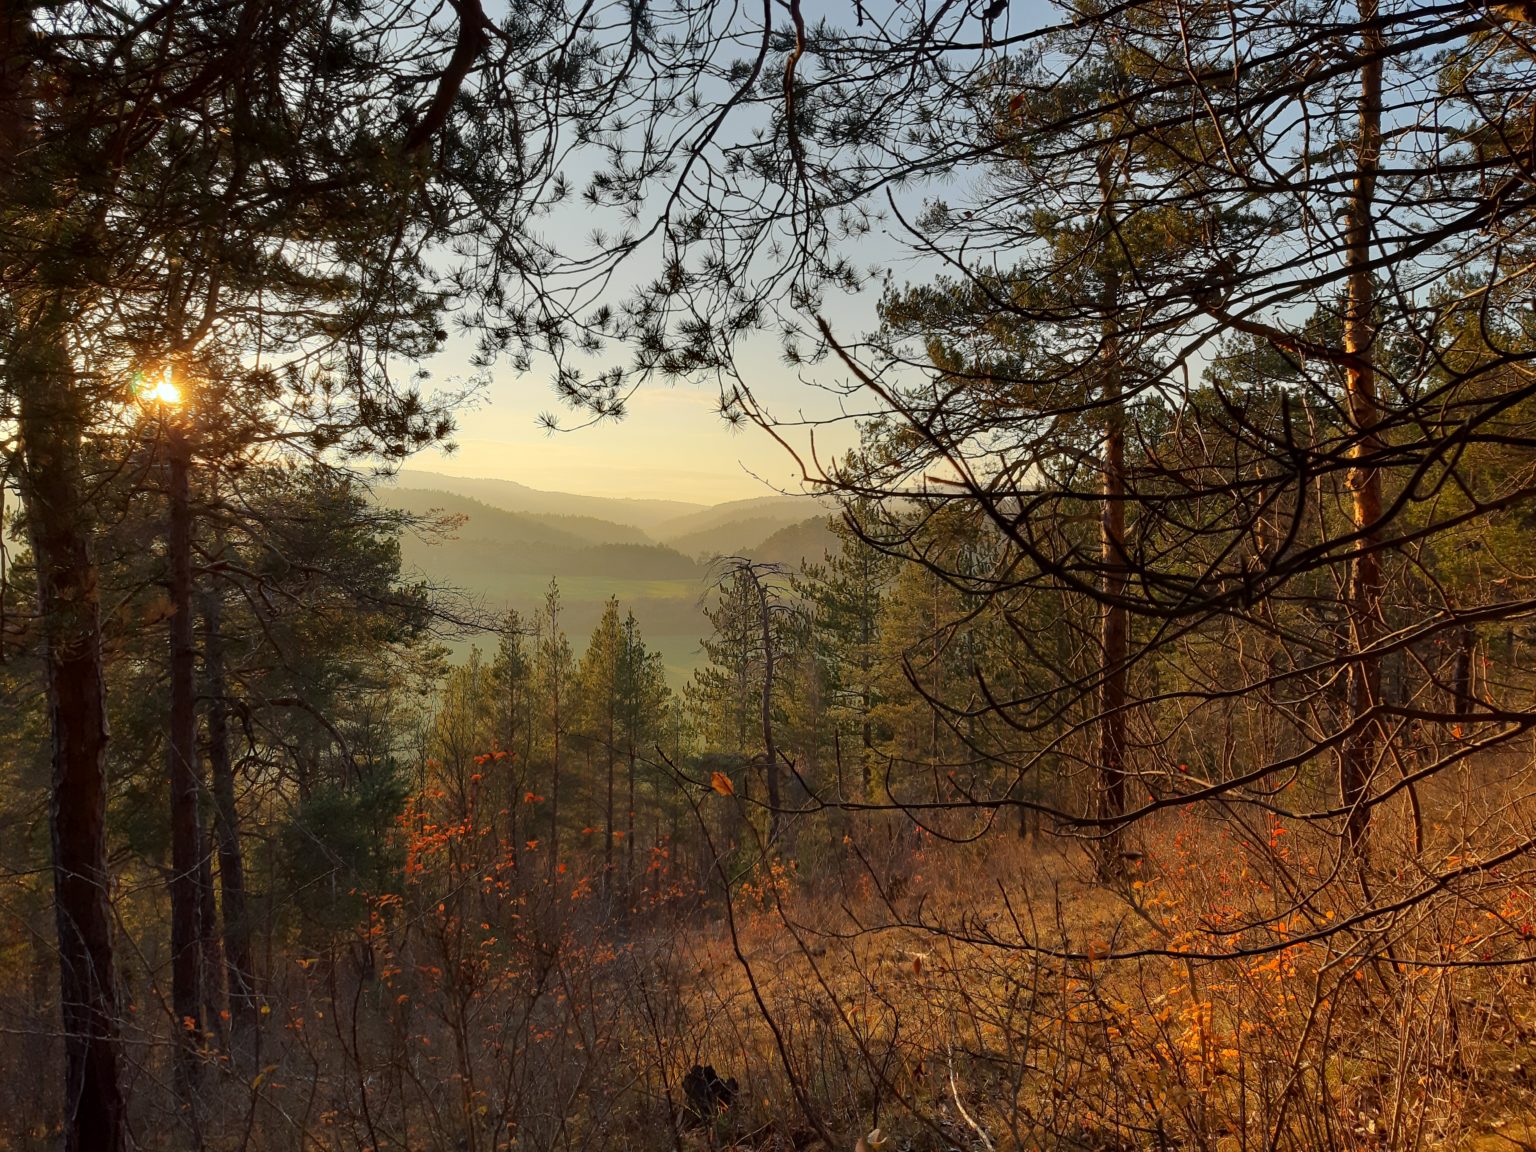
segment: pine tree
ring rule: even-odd
[[[878,738],[875,721],[882,656],[880,632],[883,602],[901,562],[862,539],[849,525],[866,519],[869,510],[854,509],[850,519],[833,522],[840,546],[820,564],[806,564],[796,585],[798,594],[811,606],[810,636],[816,663],[824,679],[831,719],[839,734],[838,747],[858,750],[858,789],[854,799],[877,802]]]
[[[578,723],[589,748],[595,746],[599,749],[605,769],[601,820],[604,837],[602,857],[605,886],[612,880],[615,831],[615,789],[620,730],[624,635],[617,597],[609,597],[581,660],[575,684],[579,711]]]
[[[553,877],[560,863],[562,777],[571,707],[571,690],[575,672],[571,647],[561,624],[561,600],[557,582],[552,578],[546,592],[536,631],[535,682],[538,693],[538,725],[542,732],[540,747],[541,768],[547,774],[549,807],[547,861],[548,872]]]
[[[764,776],[768,840],[776,840],[782,815],[780,752],[774,730],[781,713],[777,695],[783,691],[782,666],[792,641],[793,602],[786,573],[780,566],[731,557],[720,561],[713,589],[714,603],[706,612],[713,633],[701,641],[709,665],[696,672],[688,688],[689,699],[710,750],[726,753],[741,777],[740,793],[744,804],[751,805],[754,768]]]
[[[514,867],[522,848],[518,832],[518,816],[524,804],[524,796],[534,752],[536,709],[533,654],[528,650],[529,628],[516,610],[509,610],[502,622],[497,652],[491,667],[493,726],[495,746],[506,754],[506,841],[512,847]]]
[[[671,726],[672,710],[672,693],[667,683],[661,654],[646,649],[634,612],[627,612],[622,628],[617,679],[618,690],[619,738],[626,764],[628,799],[624,831],[626,880],[632,887],[636,873],[636,827],[639,817],[639,767],[642,759],[662,743]],[[651,804],[659,809],[660,797],[653,794]],[[654,794],[660,777],[653,777]]]

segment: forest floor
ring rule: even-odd
[[[877,1128],[899,1149],[1253,1149],[1440,1149],[1476,1152],[1536,1147],[1536,1001],[1529,942],[1530,870],[1502,875],[1484,889],[1329,935],[1327,928],[1356,916],[1365,901],[1346,884],[1317,883],[1298,899],[1296,878],[1317,875],[1325,860],[1292,843],[1290,870],[1206,830],[1172,823],[1143,839],[1144,856],[1110,888],[1095,880],[1090,856],[1075,842],[993,840],[967,849],[919,850],[902,869],[865,868],[838,892],[796,890],[793,878],[739,906],[733,923],[697,929],[673,940],[679,983],[693,989],[688,1045],[675,1069],[706,1062],[741,1081],[741,1097],[704,1138],[753,1148],[777,1131],[794,1143]],[[783,1115],[821,1113],[785,1131]]]
[[[196,1122],[170,1099],[169,1041],[152,982],[124,999],[136,1138],[141,1148],[489,1151],[501,1149],[790,1152],[817,1147],[853,1152],[860,1137],[879,1128],[886,1152],[1094,1152],[1412,1150],[1503,1152],[1536,1146],[1536,871],[1524,857],[1426,901],[1396,901],[1419,884],[1383,841],[1369,899],[1336,868],[1336,846],[1271,821],[1249,829],[1179,815],[1142,828],[1122,876],[1105,885],[1081,841],[995,833],[966,844],[871,825],[853,830],[842,850],[744,866],[728,885],[661,859],[628,909],[595,878],[564,872],[512,881],[464,825],[437,825],[410,858],[404,892],[372,899],[366,928],[274,941],[268,953],[260,1053],[243,1061],[210,1032]],[[55,1069],[48,1014],[15,1004],[0,1045],[7,1105],[0,1113],[0,1149],[51,1148],[59,1102],[38,1103],[16,1069]],[[724,1090],[700,1097],[693,1071],[709,1068]]]

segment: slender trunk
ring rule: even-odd
[[[532,764],[534,748],[536,708],[532,699],[533,686],[531,680],[527,688],[529,699],[526,722],[524,726],[523,753],[523,762],[526,768]]]
[[[517,784],[509,820],[514,868],[522,875],[517,863],[524,849],[517,830],[520,808],[525,802],[524,797],[534,779],[533,768],[536,706],[533,697],[533,682],[531,678],[524,683],[524,715],[514,708],[513,713],[514,717],[522,715],[522,752],[516,776]],[[530,811],[527,824],[530,833],[537,835],[536,812]]]
[[[200,811],[198,834],[199,857],[197,872],[198,896],[198,938],[201,951],[200,964],[202,1017],[207,1033],[211,1033],[221,1052],[226,1050],[226,1032],[221,1014],[227,1003],[226,991],[223,978],[223,960],[212,866],[214,851],[214,835],[210,816]]]
[[[614,720],[615,704],[610,700],[608,715],[606,755],[606,797],[605,812],[604,881],[605,888],[611,885],[613,872],[613,839],[615,830],[615,809],[614,805],[616,772],[615,725]]]
[[[944,682],[941,662],[943,654],[943,617],[939,601],[940,585],[937,575],[930,573],[928,583],[930,592],[929,607],[930,614],[929,623],[931,637],[930,666],[935,695],[941,695],[948,686]],[[927,710],[929,729],[929,750],[930,770],[938,780],[940,729],[940,709],[929,706]],[[954,788],[951,784],[950,795],[954,795]]]
[[[561,725],[559,691],[557,686],[553,699],[552,726],[552,748],[553,754],[550,817],[550,851],[548,861],[549,874],[553,877],[556,873],[559,850],[559,806],[561,775]]]
[[[202,857],[198,808],[199,787],[195,741],[195,651],[191,604],[191,519],[189,489],[190,448],[182,428],[170,425],[169,486],[170,638],[170,719],[168,761],[171,812],[172,868],[170,882],[172,973],[172,1002],[175,1032],[178,1038],[177,1083],[184,1100],[189,1099],[197,1077],[196,1050],[201,1033],[201,942],[199,936],[199,868]]]
[[[52,762],[50,817],[66,1078],[64,1147],[67,1152],[115,1152],[125,1146],[124,1102],[119,1081],[120,1052],[106,838],[106,754],[108,743],[97,568],[89,546],[88,513],[80,484],[83,414],[59,324],[46,323],[19,335],[6,368],[15,395],[22,451],[20,481],[34,559],[43,629]],[[0,18],[0,29],[13,42],[19,18]],[[0,82],[11,88],[9,69]]]
[[[862,567],[865,596],[873,599],[873,604],[867,600],[860,605],[860,633],[858,659],[861,693],[861,772],[864,790],[863,800],[873,803],[876,798],[876,790],[872,715],[873,703],[871,654],[877,617],[880,607],[878,595],[874,591],[875,575],[866,557]]]
[[[626,883],[632,888],[634,876],[635,856],[635,832],[637,800],[636,795],[636,753],[633,720],[632,717],[627,744],[627,769],[628,803],[625,832],[626,840]]]
[[[764,665],[764,673],[761,694],[761,719],[765,760],[767,799],[769,810],[768,838],[771,845],[776,843],[779,835],[781,816],[780,782],[772,719],[772,699],[774,676],[774,658],[771,631],[771,620],[766,584],[753,572],[759,603]]]
[[[1349,721],[1355,729],[1340,762],[1340,800],[1347,810],[1345,840],[1355,853],[1363,852],[1370,817],[1366,801],[1370,777],[1380,754],[1381,730],[1374,713],[1380,698],[1381,658],[1372,650],[1381,633],[1382,576],[1378,552],[1381,509],[1381,481],[1376,461],[1379,453],[1377,385],[1373,362],[1375,292],[1369,262],[1375,190],[1381,145],[1383,38],[1377,25],[1376,0],[1361,3],[1361,83],[1356,173],[1349,206],[1345,240],[1349,291],[1343,328],[1349,420],[1355,436],[1348,482],[1352,495],[1352,518],[1356,539],[1348,592],[1348,613],[1351,647]]]
[[[1071,613],[1077,601],[1064,591],[1060,596],[1060,609],[1055,634],[1056,674],[1062,694],[1081,677],[1081,658],[1074,655],[1074,640],[1077,630]],[[1070,740],[1077,727],[1072,714],[1074,710],[1071,705],[1063,703],[1058,695],[1054,725],[1053,751],[1048,762],[1051,775],[1050,781],[1042,780],[1037,784],[1037,793],[1043,797],[1047,788],[1060,789],[1067,774],[1064,768]],[[1044,816],[1038,813],[1033,827],[1038,836]],[[1070,698],[1075,701],[1075,693]]]
[[[1118,332],[1119,273],[1110,268],[1104,279],[1103,386],[1102,400],[1106,421],[1103,455],[1101,541],[1102,588],[1105,598],[1101,626],[1102,665],[1098,709],[1099,817],[1111,821],[1125,812],[1125,710],[1127,698],[1128,623],[1124,600],[1129,578],[1125,540],[1126,502],[1123,387]],[[1097,867],[1101,878],[1110,878],[1121,869],[1121,834],[1117,825],[1104,826]]]
[[[221,599],[212,589],[203,598],[203,616],[205,632],[204,661],[210,698],[206,717],[218,856],[222,928],[233,1055],[246,1067],[254,1057],[258,1015],[253,974],[250,928],[232,760],[230,753],[228,723],[228,691],[223,648]]]
[[[204,1035],[211,1038],[220,1052],[227,1052],[227,1033],[223,1011],[227,1003],[223,974],[223,960],[213,874],[214,836],[212,813],[206,812],[202,794],[206,786],[203,774],[201,755],[196,743],[196,692],[195,680],[189,704],[188,762],[192,765],[195,781],[197,918],[196,935],[199,951],[199,996]],[[187,572],[189,588],[185,607],[187,619],[188,643],[192,644],[192,611],[190,545],[189,530]]]
[[[862,695],[863,718],[861,726],[861,742],[860,746],[861,766],[861,779],[863,787],[863,795],[859,798],[872,804],[876,798],[875,762],[873,752],[873,729],[871,717],[872,704],[870,692],[866,690]]]
[[[515,877],[517,873],[520,848],[517,835],[518,809],[521,802],[522,767],[527,761],[520,757],[517,748],[517,691],[513,678],[515,673],[509,670],[508,674],[509,686],[506,704],[507,725],[504,737],[504,746],[508,755],[507,847],[509,860]]]
[[[1458,631],[1458,644],[1453,679],[1453,712],[1459,719],[1471,715],[1474,700],[1473,683],[1473,664],[1476,647],[1476,630],[1471,624],[1463,624]]]
[[[518,855],[522,847],[518,842],[518,806],[522,801],[522,772],[528,760],[518,754],[518,684],[516,668],[508,663],[507,672],[507,728],[504,745],[507,752],[507,835],[508,857],[514,875],[518,869]]]

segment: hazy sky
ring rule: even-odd
[[[407,468],[465,476],[505,479],[541,489],[600,496],[678,499],[707,504],[805,489],[795,456],[763,430],[747,422],[733,428],[721,417],[718,387],[713,383],[648,384],[630,397],[625,418],[582,427],[583,414],[562,410],[545,369],[522,374],[502,360],[472,402],[460,409],[456,452],[427,451],[413,457]],[[837,389],[846,379],[846,371],[833,360],[809,368],[785,365],[775,339],[758,335],[737,359],[752,394],[783,426],[779,432],[810,465],[813,451],[826,464],[856,443],[857,430]],[[828,302],[825,313],[843,339],[856,338],[873,327],[880,286],[871,279],[862,293]],[[448,348],[429,368],[444,387],[459,387],[469,374],[468,344],[451,340]],[[860,256],[883,254],[898,260],[899,248],[878,237],[860,245]],[[540,423],[540,414],[552,412],[569,429],[551,433]],[[593,363],[599,368],[626,355],[616,346]],[[814,436],[803,421],[816,421]]]
[[[466,476],[505,479],[542,489],[598,496],[678,499],[708,504],[804,489],[795,457],[763,430],[747,422],[733,428],[721,417],[718,386],[714,382],[646,385],[629,399],[625,418],[580,428],[584,415],[561,408],[546,365],[523,375],[503,359],[471,403],[460,409],[456,452],[427,451],[413,458],[408,468]],[[736,361],[753,396],[785,426],[779,431],[808,462],[813,450],[826,463],[857,443],[857,430],[837,389],[847,380],[846,370],[836,361],[801,367],[787,365],[773,336],[753,336]],[[881,285],[870,278],[863,292],[827,301],[825,314],[843,339],[856,339],[874,326]],[[459,387],[470,374],[468,341],[456,336],[429,369],[445,387]],[[858,244],[857,257],[862,265],[904,260],[902,248],[878,233]],[[591,362],[593,371],[628,358],[626,351],[614,346]],[[567,430],[549,433],[538,418],[552,412]],[[894,263],[898,280],[928,276]],[[817,421],[814,438],[801,421]]]
[[[538,413],[553,408],[553,396],[544,377],[536,374],[521,377],[505,366],[494,375],[479,404],[461,413],[457,453],[428,452],[415,457],[410,467],[466,476],[508,479],[537,488],[600,496],[683,499],[706,504],[770,494],[772,487],[799,492],[799,472],[792,457],[770,437],[753,425],[734,431],[718,415],[716,394],[703,386],[648,387],[635,395],[625,420],[550,434],[537,424]],[[851,433],[818,435],[818,445],[834,440],[839,448],[849,443]],[[771,390],[782,397],[794,387],[786,372]]]

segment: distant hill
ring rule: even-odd
[[[460,518],[463,522],[450,530],[452,539],[479,538],[574,547],[594,542],[558,523],[555,518],[524,515],[497,508],[457,493],[437,490],[380,489],[375,493],[379,505],[411,513],[416,516],[442,515]]]
[[[718,556],[737,555],[754,555],[763,542],[785,528],[782,520],[770,517],[750,517],[732,520],[720,525],[679,536],[670,536],[666,538],[671,546],[683,554],[708,560]]]
[[[823,515],[810,518],[780,529],[759,544],[752,554],[753,560],[781,564],[791,569],[798,569],[802,561],[821,562],[824,556],[838,547],[838,538],[828,526],[828,517]]]
[[[528,541],[543,540],[566,543],[651,545],[657,543],[645,531],[633,525],[618,523],[589,516],[509,511],[468,495],[450,490],[402,488],[380,488],[375,495],[381,505],[423,515],[435,509],[448,514],[467,516],[473,525],[470,535],[492,538],[514,537]]]
[[[648,530],[672,520],[710,510],[707,505],[682,501],[596,497],[540,490],[507,480],[460,477],[425,471],[401,470],[392,482],[392,490],[425,489],[456,493],[506,511],[592,518]]]
[[[406,567],[435,584],[464,592],[489,612],[536,609],[552,576],[558,581],[565,610],[564,624],[574,647],[583,648],[608,596],[615,596],[634,611],[649,644],[663,651],[670,681],[679,688],[700,660],[699,639],[709,631],[701,607],[710,556],[739,554],[796,568],[803,557],[818,561],[834,540],[815,501],[777,496],[705,506],[683,502],[610,499],[541,491],[507,481],[470,479],[416,471],[376,490],[378,503],[419,516],[435,513],[455,518],[444,532],[406,533],[401,549]]]
[[[702,575],[698,562],[673,548],[652,542],[637,529],[592,518],[512,513],[448,491],[382,490],[378,495],[380,504],[423,516],[436,513],[458,518],[459,522],[440,535],[409,534],[403,545],[404,557],[438,582],[449,583],[472,593],[488,592],[509,574],[654,580],[692,580]]]
[[[674,517],[649,529],[656,539],[677,546],[678,541],[702,536],[738,523],[772,524],[770,531],[801,521],[817,510],[818,502],[808,497],[772,495],[759,498],[729,501]],[[751,539],[748,535],[742,537],[743,543]]]

